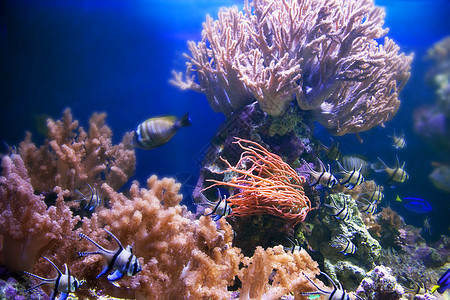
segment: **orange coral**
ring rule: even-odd
[[[25,140],[20,144],[19,152],[27,168],[34,190],[50,192],[56,186],[73,191],[75,188],[79,188],[88,183],[92,185],[95,183],[99,185],[103,182],[107,182],[116,189],[125,184],[134,172],[135,166],[135,157],[134,150],[128,146],[132,135],[126,134],[121,144],[112,145],[112,131],[105,123],[106,114],[93,114],[89,121],[90,126],[88,133],[80,126],[78,120],[73,120],[70,109],[66,109],[61,120],[54,121],[47,119],[48,137],[39,149],[31,140],[31,134],[27,133]]]
[[[43,196],[35,194],[23,162],[20,156],[16,154],[2,157],[2,176],[0,176],[0,235],[2,243],[0,247],[0,260],[10,271],[32,271],[34,265],[43,253],[51,249],[62,240],[66,240],[79,220],[79,217],[72,218],[72,214],[68,206],[64,204],[62,195],[56,199],[56,205],[48,208],[43,200]]]
[[[231,181],[223,182],[212,180],[207,180],[216,183],[207,188],[220,185],[239,189],[239,192],[229,197],[228,201],[232,204],[234,215],[250,215],[269,214],[280,217],[291,223],[296,224],[303,221],[311,208],[311,204],[304,192],[303,185],[305,182],[305,178],[301,176],[277,155],[272,153],[257,143],[252,141],[236,138],[236,143],[244,150],[236,166],[232,166],[226,159],[221,158],[227,165],[228,169],[217,174],[223,174],[229,172],[234,172],[241,175],[232,178]],[[251,145],[248,146],[241,145],[243,142]]]

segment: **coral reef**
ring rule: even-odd
[[[82,219],[72,214],[73,205],[71,199],[72,191],[53,185],[59,183],[69,186],[75,182],[69,178],[88,178],[83,167],[66,177],[48,176],[46,186],[43,178],[36,180],[31,179],[37,175],[32,170],[29,174],[20,153],[2,156],[2,175],[0,179],[1,216],[0,220],[1,262],[10,272],[28,270],[45,277],[52,272],[51,266],[40,257],[44,255],[58,265],[68,264],[72,275],[85,282],[76,293],[78,297],[91,299],[103,295],[126,298],[146,299],[153,298],[168,299],[178,297],[228,299],[237,293],[242,299],[263,296],[273,300],[291,292],[296,295],[307,288],[308,282],[301,272],[312,278],[319,273],[318,266],[304,250],[286,253],[281,245],[266,249],[258,248],[253,256],[245,257],[239,248],[232,246],[233,231],[223,217],[217,224],[208,217],[203,216],[198,219],[181,204],[182,196],[179,192],[180,185],[172,179],[166,178],[160,180],[154,175],[147,180],[147,188],[142,188],[134,181],[129,188],[118,194],[115,187],[118,182],[106,176],[107,180],[92,176],[101,196],[108,200],[108,206],[98,206],[92,214]],[[126,276],[119,281],[119,285],[113,285],[104,277],[96,279],[103,265],[101,256],[95,255],[80,258],[77,253],[89,250],[89,244],[79,240],[79,234],[84,233],[107,249],[115,249],[115,242],[109,238],[104,229],[111,231],[125,245],[131,245],[142,266],[142,271],[132,277]],[[70,126],[57,127],[61,130],[60,136],[69,136],[74,130],[76,122],[67,117],[71,114],[66,112],[64,118]],[[41,147],[39,151],[45,159],[54,155],[54,147]],[[13,282],[8,282],[4,289],[9,295],[13,289],[20,294]],[[82,140],[89,145],[99,137],[94,134]],[[33,181],[45,191],[40,194],[33,186]],[[70,149],[68,141],[61,149]],[[56,144],[51,140],[46,140],[46,145]],[[48,166],[54,166],[54,161],[48,160]],[[118,148],[126,149],[122,143]]]
[[[47,251],[54,248],[58,243],[72,234],[72,230],[80,219],[76,217],[72,218],[72,212],[64,203],[62,195],[57,198],[55,205],[48,208],[42,195],[35,195],[23,161],[17,153],[10,156],[3,156],[1,163],[2,169],[2,175],[0,179],[0,211],[1,255],[0,262],[11,271],[32,271],[37,260]]]
[[[404,294],[404,290],[402,286],[398,284],[395,277],[391,275],[391,269],[387,267],[381,265],[376,267],[366,275],[366,276],[362,281],[356,292],[360,296],[364,296],[364,299],[371,300],[389,300],[402,299],[402,295]]]
[[[208,189],[216,186],[225,186],[239,190],[227,199],[233,207],[233,214],[238,216],[270,214],[282,218],[286,222],[295,225],[305,219],[307,214],[311,208],[311,204],[303,191],[304,177],[299,176],[296,171],[287,164],[277,155],[272,153],[257,143],[247,140],[236,138],[236,142],[243,151],[239,160],[234,167],[229,162],[222,158],[227,166],[226,170],[219,172],[221,174],[232,173],[232,178],[226,181],[208,180],[215,184],[208,186]]]
[[[80,126],[78,120],[73,120],[70,109],[66,109],[61,120],[54,121],[50,119],[47,120],[48,136],[43,145],[38,148],[31,140],[31,133],[27,133],[25,140],[20,145],[18,151],[24,161],[34,189],[40,192],[51,192],[55,186],[72,191],[80,188],[87,183],[93,186],[97,183],[99,187],[104,181],[116,189],[120,188],[131,177],[135,169],[135,158],[134,149],[129,147],[132,137],[131,133],[125,135],[123,141],[117,145],[112,145],[112,131],[105,123],[106,114],[93,114],[89,121],[90,126],[88,133]]]
[[[183,89],[191,89],[205,94],[213,110],[222,112],[228,116],[233,112],[256,99],[262,110],[272,116],[281,116],[295,98],[301,109],[314,111],[315,118],[336,135],[362,132],[391,119],[395,114],[399,106],[398,94],[408,79],[412,55],[399,54],[399,48],[392,40],[385,38],[383,45],[376,42],[389,31],[383,28],[384,10],[375,6],[372,0],[353,0],[345,4],[341,1],[280,1],[256,0],[251,2],[246,1],[242,13],[236,7],[220,9],[218,19],[214,21],[209,15],[203,25],[202,40],[197,43],[189,41],[191,56],[185,55],[188,60],[185,76],[181,73],[175,73],[172,83]]]
[[[338,207],[344,207],[344,202],[347,201],[348,209],[350,216],[349,220],[344,221],[333,216],[328,208],[322,209],[312,218],[310,218],[308,223],[312,224],[313,228],[310,233],[305,234],[306,238],[314,251],[320,253],[320,257],[315,257],[324,267],[323,271],[342,282],[344,288],[351,290],[356,288],[366,273],[374,267],[380,255],[381,247],[377,240],[370,235],[362,220],[355,201],[349,195],[339,193],[329,195],[327,199],[328,204],[333,198]],[[339,235],[347,237],[356,247],[355,254],[346,254],[331,246],[333,240]]]

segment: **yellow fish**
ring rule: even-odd
[[[191,124],[189,117],[189,114],[185,114],[182,118],[178,119],[174,116],[166,116],[151,118],[139,124],[134,134],[134,138],[132,144],[133,146],[148,150],[155,148],[164,144],[168,142],[175,134],[179,129],[183,127],[190,126]]]
[[[391,185],[398,183],[402,183],[409,179],[409,175],[407,173],[404,169],[405,165],[405,162],[400,166],[399,160],[397,156],[396,159],[396,164],[394,168],[392,168],[388,167],[378,156],[378,159],[381,164],[381,168],[379,168],[376,164],[376,163],[372,165],[372,168],[377,172],[385,171],[388,175],[387,183]]]
[[[393,147],[396,149],[403,149],[406,145],[405,135],[404,134],[402,130],[402,134],[398,136],[396,134],[394,130],[394,135],[388,137],[392,138],[393,142]]]

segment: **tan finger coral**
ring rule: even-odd
[[[126,134],[121,144],[112,145],[112,131],[105,123],[106,114],[93,114],[89,121],[90,126],[88,133],[80,126],[78,121],[73,119],[70,109],[66,109],[61,120],[55,121],[51,119],[47,119],[48,136],[43,145],[38,147],[31,141],[31,134],[27,133],[25,140],[20,144],[19,152],[24,161],[34,189],[41,192],[45,191],[49,192],[56,186],[73,191],[76,188],[80,188],[87,183],[100,186],[102,182],[107,182],[115,188],[120,188],[134,172],[135,166],[135,158],[134,149],[128,146],[131,139],[131,133]]]
[[[294,99],[303,110],[313,110],[318,121],[336,135],[364,131],[391,119],[399,107],[398,94],[408,79],[412,57],[399,52],[399,47],[391,40],[386,38],[382,44],[378,40],[386,35],[389,30],[382,28],[385,14],[383,9],[374,5],[373,0],[318,0],[285,0],[281,1],[265,0],[255,0],[251,2],[245,1],[243,13],[235,7],[220,9],[217,21],[208,16],[203,26],[202,40],[197,43],[189,42],[190,56],[186,55],[188,61],[185,75],[176,72],[172,83],[183,89],[191,89],[204,93],[213,109],[228,115],[252,101],[257,100],[262,110],[272,116],[281,116]]]

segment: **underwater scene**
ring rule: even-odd
[[[18,0],[5,2],[0,33],[4,75],[0,108],[0,299],[346,299],[450,299],[450,0],[379,0]]]

